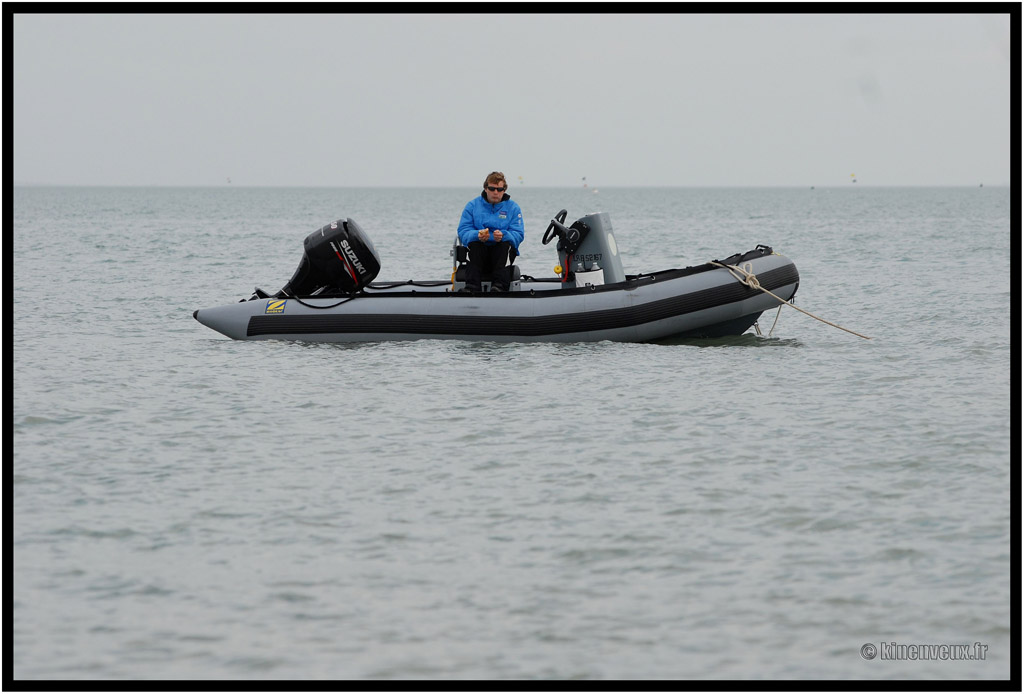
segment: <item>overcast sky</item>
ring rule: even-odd
[[[851,173],[864,185],[1000,185],[1010,181],[1010,15],[706,15],[700,14],[424,15],[128,15],[16,14],[14,18],[14,178],[16,183],[103,185],[227,185],[324,186],[477,186],[485,173],[495,169],[535,186],[578,186],[585,175],[593,186],[731,186],[848,185]]]

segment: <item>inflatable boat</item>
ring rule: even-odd
[[[451,279],[434,281],[374,282],[382,264],[365,231],[352,219],[337,220],[306,237],[303,256],[290,282],[272,295],[257,288],[251,297],[232,304],[197,310],[192,314],[201,324],[237,340],[296,340],[312,342],[351,342],[428,339],[455,339],[502,342],[573,342],[592,341],[655,342],[674,338],[740,335],[753,326],[762,313],[794,298],[800,279],[794,263],[766,246],[698,266],[632,275],[625,274],[607,213],[588,214],[566,227],[566,209],[554,216],[542,238],[544,245],[557,239],[557,277],[535,278],[522,274],[511,258],[506,267],[509,291],[491,291],[491,278],[485,277],[480,292],[469,292],[465,287],[467,249],[456,240],[450,253],[454,259]],[[757,283],[744,283],[725,266],[743,267],[744,277],[756,276]]]

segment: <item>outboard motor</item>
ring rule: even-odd
[[[564,223],[567,211],[562,209],[552,220],[541,242],[547,245],[556,235],[559,240],[557,247],[563,282],[575,281],[577,286],[609,284],[625,281],[625,275],[613,233],[609,214],[602,212],[585,215],[567,228]]]
[[[339,289],[347,293],[357,292],[370,283],[377,275],[380,269],[380,261],[377,252],[367,236],[353,219],[344,219],[329,224],[307,236],[304,242],[304,253],[299,265],[290,281],[277,293],[276,298],[291,296],[308,296],[322,288]]]

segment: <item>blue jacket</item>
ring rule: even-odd
[[[472,242],[479,241],[478,234],[481,229],[499,230],[503,232],[503,241],[509,241],[517,251],[524,238],[525,232],[521,209],[516,202],[512,201],[507,193],[503,195],[502,201],[493,205],[486,201],[485,192],[469,201],[463,210],[457,232],[462,244],[467,246]],[[484,244],[492,246],[496,243],[492,235]]]

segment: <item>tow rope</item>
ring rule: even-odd
[[[759,290],[779,300],[783,305],[787,305],[815,319],[834,327],[862,338],[870,340],[871,338],[828,321],[809,312],[782,298],[761,286],[757,277],[752,271],[752,263],[748,262],[744,266],[723,264],[716,261],[709,261],[710,265],[726,269],[740,283],[751,288]]]

